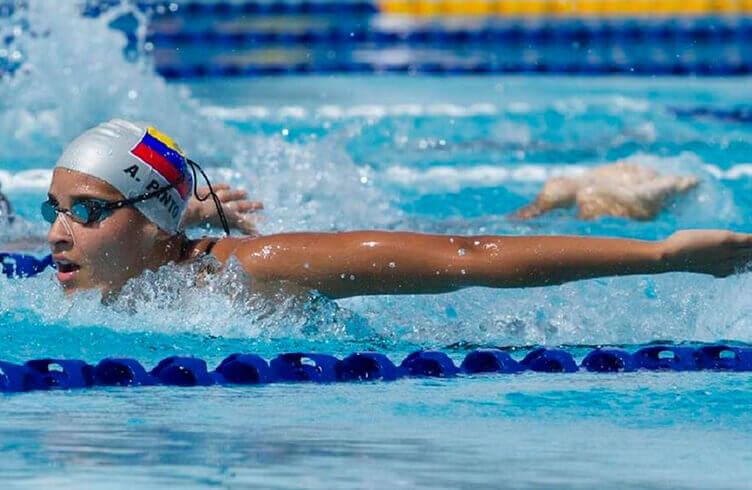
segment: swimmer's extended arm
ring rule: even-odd
[[[336,233],[289,233],[249,239],[222,239],[212,251],[222,261],[234,254],[255,280],[285,280],[318,290],[332,298],[376,294],[414,294],[447,292],[471,286],[495,287],[499,288],[545,286],[594,277],[685,271],[727,276],[752,259],[752,235],[718,231],[703,230],[678,232],[665,241],[655,242],[621,239],[557,236],[457,236],[371,231]]]

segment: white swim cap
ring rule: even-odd
[[[143,127],[125,120],[115,119],[86,131],[67,146],[55,166],[81,172],[109,183],[127,199],[145,195],[169,186],[175,186],[153,198],[133,204],[141,213],[161,229],[171,234],[177,233],[182,216],[193,188],[193,178],[186,158],[175,142],[152,127]]]

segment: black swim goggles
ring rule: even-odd
[[[49,199],[41,204],[41,213],[46,222],[51,224],[56,221],[58,214],[62,213],[69,217],[74,221],[83,225],[90,225],[102,221],[117,209],[135,204],[158,196],[175,186],[171,185],[156,190],[152,192],[131,198],[118,201],[109,201],[93,198],[84,198],[75,200],[69,209],[60,208],[53,200]]]
[[[57,216],[61,213],[69,217],[74,221],[83,225],[90,225],[100,222],[112,214],[115,210],[157,197],[180,184],[183,179],[171,185],[160,188],[148,193],[118,201],[109,201],[93,198],[84,198],[75,200],[69,209],[60,208],[51,198],[41,204],[41,213],[45,221],[52,224],[57,220]],[[229,227],[219,198],[213,189],[210,182],[202,168],[194,161],[187,159],[194,177],[194,187],[193,192],[196,199],[202,202],[212,196],[217,209],[225,234],[230,235]],[[196,187],[196,168],[202,174],[209,188],[209,194],[202,198],[198,195]]]

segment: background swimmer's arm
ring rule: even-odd
[[[332,298],[376,294],[415,294],[447,292],[471,286],[506,288],[554,285],[576,280],[606,276],[686,271],[725,276],[752,259],[752,235],[704,230],[678,232],[662,243],[623,239],[553,236],[508,237],[504,236],[479,236],[471,237],[371,231],[340,233],[296,233],[273,235],[251,239],[222,239],[212,252],[223,262],[234,254],[256,281],[285,280],[318,290]]]
[[[573,207],[575,204],[579,183],[577,179],[566,177],[556,177],[548,180],[541,191],[533,202],[517,210],[510,215],[513,219],[530,219],[547,213],[556,209]]]

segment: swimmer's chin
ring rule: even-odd
[[[58,280],[58,283],[66,296],[68,296],[80,291],[88,289],[89,288],[83,288],[75,283],[76,282],[68,281],[63,282]]]
[[[79,293],[96,290],[100,292],[102,297],[102,302],[106,303],[113,300],[118,296],[122,289],[122,286],[116,287],[113,285],[85,285],[66,283],[61,283],[64,295],[69,296]]]

